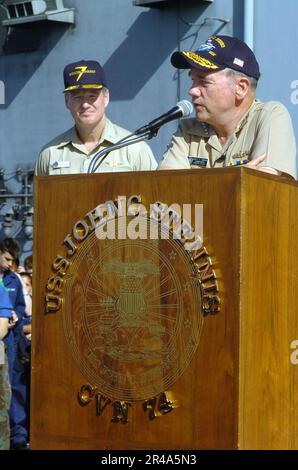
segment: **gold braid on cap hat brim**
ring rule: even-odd
[[[104,85],[88,84],[84,84],[86,85],[77,85],[71,86],[63,90],[66,91],[70,91],[80,89],[99,89],[103,88]]]
[[[191,51],[182,51],[183,55],[187,57],[188,59],[197,64],[208,69],[219,69],[219,66],[207,59]]]

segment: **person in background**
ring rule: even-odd
[[[31,254],[24,259],[24,268],[25,272],[31,275],[32,275],[33,265],[33,257]]]
[[[30,380],[31,358],[31,335],[32,313],[32,283],[30,274],[26,272],[19,273],[23,287],[23,293],[26,305],[23,320],[22,332],[20,336],[20,340],[18,346],[18,370],[21,378],[20,385],[19,416],[23,416],[23,426],[27,431],[27,439],[29,442],[30,416]]]
[[[27,449],[28,430],[26,424],[26,418],[23,411],[23,398],[22,394],[23,390],[22,375],[22,371],[20,371],[20,362],[18,356],[19,343],[23,333],[23,321],[25,309],[25,304],[22,285],[18,275],[12,271],[14,260],[18,258],[20,251],[19,243],[14,238],[5,238],[0,243],[0,278],[7,290],[12,307],[17,316],[17,320],[12,328],[12,332],[4,340],[7,346],[8,368],[12,394],[10,412],[11,448],[16,449]]]
[[[10,301],[8,293],[4,285],[2,279],[0,282],[0,450],[9,450],[10,446],[10,434],[9,411],[11,399],[11,389],[8,374],[8,369],[6,352],[6,348],[3,339],[8,336],[9,332],[10,321],[12,318],[13,310]]]
[[[201,168],[214,168],[244,165],[254,169],[273,174],[296,178],[296,144],[290,116],[285,107],[277,101],[261,102],[254,97],[260,74],[259,65],[253,52],[245,43],[233,36],[210,36],[206,42],[195,51],[187,51],[175,52],[171,57],[171,64],[178,69],[190,69],[189,75],[192,82],[189,91],[196,113],[195,118],[181,120],[177,133],[173,136],[160,164],[160,169]]]
[[[25,268],[21,265],[20,264],[19,257],[15,258],[17,259],[14,259],[11,270],[17,274],[25,271]]]
[[[43,148],[38,158],[35,171],[36,175],[56,175],[74,173],[87,173],[92,157],[99,151],[127,137],[131,133],[120,127],[109,120],[106,115],[106,109],[109,103],[109,91],[104,70],[98,62],[91,60],[82,60],[67,65],[64,70],[64,88],[65,104],[74,119],[75,126],[52,141]],[[153,170],[158,166],[149,146],[142,141],[110,152],[105,159],[100,160],[96,172],[108,172]]]
[[[24,316],[27,317],[31,317],[32,315],[32,283],[31,276],[29,273],[23,271],[23,272],[19,273],[23,289],[23,293],[26,307],[25,306],[25,311]]]

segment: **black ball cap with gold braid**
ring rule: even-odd
[[[97,61],[87,60],[83,60],[69,64],[65,67],[63,75],[64,77],[64,92],[82,89],[81,90],[95,89],[99,90],[104,87],[107,87],[107,83],[104,71],[102,67]]]
[[[253,52],[245,43],[237,38],[222,35],[220,36],[210,36],[205,44],[201,45],[196,51],[181,51],[173,53],[171,57],[171,62],[173,66],[179,69],[185,69],[193,67],[210,72],[227,68],[234,69],[258,80],[260,75],[259,65]]]

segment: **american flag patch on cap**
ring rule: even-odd
[[[240,59],[236,58],[234,58],[233,62],[234,64],[239,66],[242,67],[243,67],[244,63],[244,61]]]

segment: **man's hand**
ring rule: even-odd
[[[244,166],[271,174],[276,175],[280,175],[280,172],[277,170],[271,167],[267,166],[258,166],[266,159],[266,155],[265,153],[252,160]]]
[[[12,316],[9,321],[9,329],[13,328],[16,324],[18,321],[18,317],[15,311],[12,311]]]

